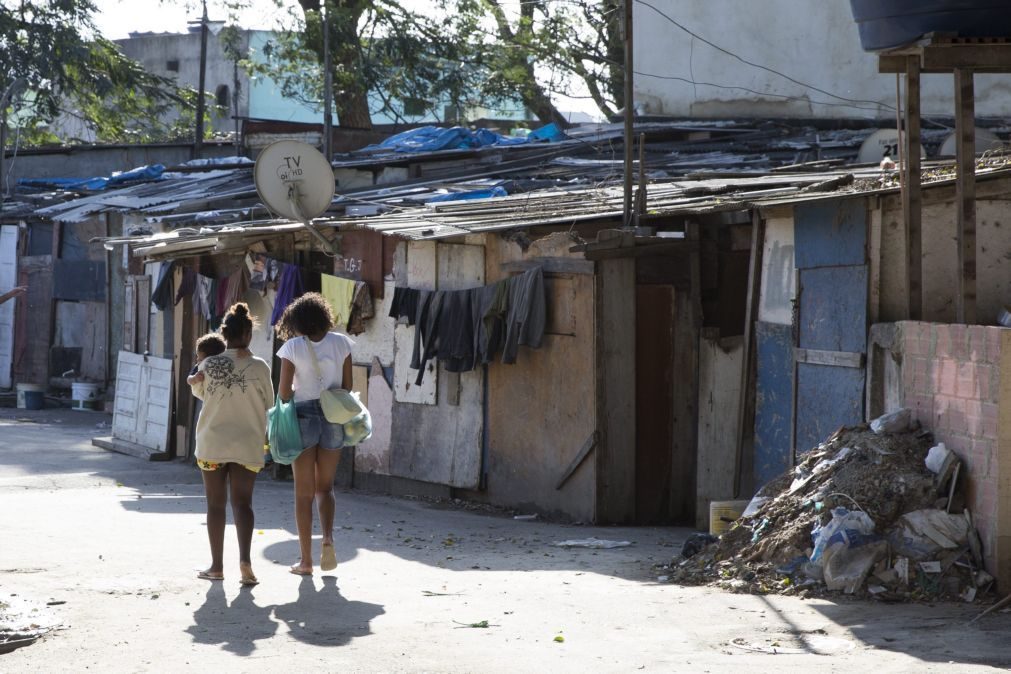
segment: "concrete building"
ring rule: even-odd
[[[879,74],[877,55],[863,52],[848,0],[759,0],[755,2],[672,0],[653,0],[635,5],[635,102],[644,114],[700,118],[855,118],[895,120],[896,77]],[[997,117],[1011,115],[1011,91],[1007,77],[979,74],[976,80],[977,117]],[[924,74],[922,85],[922,115],[952,118],[954,94],[950,76]],[[726,50],[722,51],[704,42],[703,38]]]
[[[251,76],[229,56],[222,40],[223,23],[211,23],[207,48],[205,89],[210,95],[207,104],[213,132],[220,134],[239,133],[235,117],[305,123],[322,123],[322,111],[314,106],[284,95],[279,83],[265,77]],[[115,41],[125,55],[141,64],[151,73],[175,79],[180,85],[196,89],[199,85],[200,65],[200,31],[195,28],[187,33],[132,33],[130,37]],[[458,121],[461,116],[448,101],[423,101],[411,100],[392,100],[395,112],[373,112],[373,123],[377,125],[406,124],[424,124]],[[531,120],[531,113],[519,101],[503,101],[461,111],[465,120],[488,118],[521,121]],[[264,62],[268,46],[275,36],[274,32],[259,30],[239,30],[237,53],[258,62]],[[59,135],[91,140],[92,135],[83,123],[73,118],[63,118],[57,123]],[[377,111],[388,97],[374,91],[370,96],[371,106]]]

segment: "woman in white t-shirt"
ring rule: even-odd
[[[343,426],[326,421],[319,400],[322,390],[334,388],[350,389],[352,378],[351,348],[354,342],[345,335],[330,331],[334,326],[333,314],[328,301],[319,293],[306,293],[289,305],[277,325],[278,336],[286,340],[277,354],[281,361],[279,393],[282,400],[289,401],[294,396],[304,450],[292,464],[295,486],[295,514],[302,559],[289,570],[296,575],[311,575],[313,570],[312,555],[312,507],[315,496],[322,530],[321,571],[336,569],[337,562],[333,541],[335,502],[333,491],[334,478],[344,440]]]

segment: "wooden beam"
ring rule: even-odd
[[[949,72],[964,69],[987,70],[993,72],[1011,72],[1011,44],[993,44],[930,45],[922,48],[922,70],[937,72]]]
[[[907,317],[911,320],[922,320],[922,220],[920,98],[920,65],[917,57],[907,57],[906,84],[905,128],[903,153],[904,161],[903,169],[905,176],[902,200],[907,242],[907,266],[908,300]]]
[[[589,251],[584,254],[585,258],[592,261],[625,258],[666,255],[673,253],[681,253],[696,252],[700,249],[697,241],[686,241],[680,240],[667,243]]]
[[[541,267],[545,273],[578,274],[593,274],[595,270],[594,262],[585,259],[561,257],[539,257],[501,263],[501,270],[507,272],[523,272],[536,267]]]
[[[580,450],[567,467],[562,476],[556,485],[556,490],[560,490],[577,470],[592,450],[596,447],[599,437],[599,431],[594,431],[586,440]]]
[[[857,368],[863,368],[865,361],[864,353],[833,351],[799,348],[794,348],[795,363],[802,363]]]
[[[758,303],[760,291],[765,222],[756,208],[752,215],[751,247],[749,261],[749,270],[745,312],[746,311],[744,331],[741,380],[739,397],[734,470],[734,498],[738,498],[741,494],[745,428],[753,412],[752,385],[754,381],[754,364],[752,354],[752,346],[755,322],[758,314]]]
[[[976,229],[975,158],[974,118],[974,91],[973,70],[958,68],[954,74],[956,110],[956,182],[958,269],[956,304],[956,322],[964,324],[974,324],[976,319]]]

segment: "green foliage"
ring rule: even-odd
[[[572,94],[575,82],[582,82],[602,112],[610,115],[621,102],[621,74],[620,0],[549,0],[514,3],[495,0],[438,0],[434,11],[414,12],[396,0],[329,0],[335,104],[342,125],[346,116],[360,119],[376,112],[398,117],[404,101],[448,102],[458,110],[474,107],[500,108],[503,102],[520,99],[543,122],[563,120],[551,101],[552,93]],[[244,62],[251,73],[278,81],[283,94],[320,110],[322,106],[323,34],[319,0],[299,0],[300,13],[292,13],[288,28],[273,40],[261,58]]]
[[[11,121],[21,128],[20,141],[26,145],[79,140],[72,138],[56,139],[48,125],[59,118],[78,120],[100,142],[152,142],[192,138],[195,91],[178,88],[172,80],[148,73],[138,64],[122,55],[114,43],[97,35],[91,19],[96,7],[90,0],[6,0],[0,6],[0,95],[18,80],[7,108]]]

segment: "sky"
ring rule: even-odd
[[[94,0],[99,12],[95,18],[98,30],[108,39],[119,39],[128,37],[130,32],[183,32],[187,30],[187,22],[199,20],[201,12],[200,2],[196,0]],[[283,10],[278,9],[274,0],[246,0],[250,6],[236,17],[243,28],[270,29],[279,27],[284,18]],[[595,117],[601,117],[598,109],[588,100],[556,96],[555,104],[563,111],[574,111],[583,112]],[[230,16],[222,3],[208,0],[209,20],[229,20]],[[405,0],[403,4],[420,10],[428,4],[425,0]],[[297,3],[292,0],[287,5],[297,7]]]

